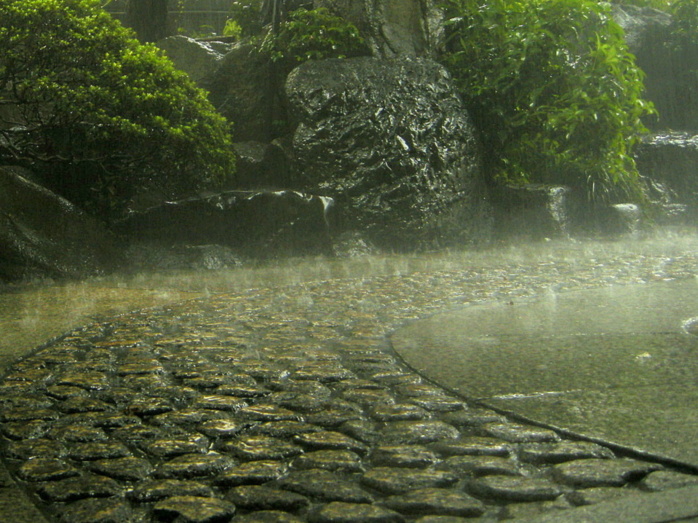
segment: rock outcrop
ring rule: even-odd
[[[154,242],[166,245],[190,246],[217,245],[233,248],[235,252],[262,258],[278,255],[327,254],[332,253],[328,224],[332,204],[331,200],[290,191],[227,191],[218,194],[166,203],[132,215],[120,224],[118,230],[127,235],[135,242]]]
[[[315,0],[316,7],[326,7],[336,14],[355,24],[365,38],[375,57],[390,58],[398,56],[413,56],[432,57],[444,38],[442,11],[438,9],[434,0],[366,0],[359,2],[348,0]]]
[[[12,281],[33,277],[79,277],[96,274],[114,269],[122,259],[120,247],[117,241],[101,224],[78,209],[68,201],[22,176],[22,170],[9,167],[0,167],[0,281]]]
[[[298,183],[308,192],[332,197],[338,204],[342,228],[365,231],[379,247],[430,246],[461,243],[490,236],[490,215],[480,170],[479,154],[472,123],[444,68],[431,60],[405,57],[389,60],[364,57],[340,60],[336,59],[304,63],[291,73],[286,84],[286,93],[295,130],[293,137],[294,172]]]

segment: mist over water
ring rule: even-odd
[[[114,275],[67,282],[42,281],[19,285],[0,287],[0,365],[5,367],[18,357],[52,338],[85,324],[137,309],[160,306],[188,299],[204,297],[209,294],[239,292],[247,289],[278,287],[305,282],[407,276],[414,273],[432,273],[471,270],[478,270],[482,274],[498,271],[504,274],[522,274],[527,266],[546,267],[553,273],[563,264],[566,270],[556,285],[557,290],[566,288],[566,277],[574,277],[574,266],[618,264],[621,271],[624,256],[656,256],[657,271],[661,273],[661,265],[679,253],[698,250],[698,236],[692,233],[663,231],[644,240],[630,239],[619,241],[579,241],[559,240],[536,243],[523,243],[416,254],[388,254],[339,259],[320,257],[284,259],[272,262],[229,269],[144,272]]]

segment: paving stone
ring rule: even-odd
[[[131,456],[122,458],[98,460],[88,464],[88,468],[95,473],[115,479],[127,481],[138,481],[147,478],[154,470],[152,465],[148,460],[141,458]]]
[[[89,461],[103,459],[119,458],[131,455],[131,451],[125,445],[120,442],[110,441],[92,441],[94,442],[74,443],[71,444],[68,451],[68,456],[73,459],[79,461]]]
[[[293,411],[308,412],[312,412],[320,410],[327,406],[330,400],[329,395],[323,394],[315,394],[290,391],[276,392],[267,397],[265,401],[273,401],[281,407],[289,409]]]
[[[446,422],[451,424],[459,428],[464,428],[481,427],[492,423],[497,424],[502,424],[507,422],[506,418],[492,410],[479,408],[475,409],[471,408],[467,410],[461,410],[447,413],[441,418]]]
[[[77,501],[69,505],[61,514],[60,519],[61,523],[126,523],[135,522],[142,519],[132,508],[129,503],[117,498],[109,498],[107,499],[86,499]]]
[[[375,500],[372,495],[367,492],[354,482],[348,481],[340,476],[328,471],[320,470],[293,471],[289,476],[276,482],[279,487],[314,499],[326,501],[341,501],[349,503],[371,503]]]
[[[458,430],[453,426],[438,420],[425,420],[421,421],[400,421],[387,423],[382,432],[382,437],[385,442],[390,443],[415,444],[423,444],[441,440],[448,440],[458,438],[460,434]]]
[[[536,464],[553,464],[580,459],[595,458],[604,458],[609,459],[614,457],[613,452],[609,449],[600,445],[590,442],[561,441],[554,443],[541,443],[525,444],[520,447],[518,451],[519,460],[526,462]]]
[[[698,485],[698,475],[682,473],[670,470],[660,470],[651,473],[642,480],[641,485],[644,489],[651,491],[661,491],[675,488],[679,488],[694,485]]]
[[[581,488],[608,486],[620,487],[632,481],[636,481],[641,479],[651,472],[662,469],[662,465],[628,459],[616,459],[612,460],[602,459],[584,459],[563,463],[552,467],[552,474],[558,481]]]
[[[160,464],[155,471],[155,476],[161,478],[180,478],[185,479],[198,477],[213,476],[233,467],[236,463],[232,458],[215,453],[210,453],[206,454],[187,454],[176,457],[166,462]]]
[[[288,438],[303,434],[322,431],[321,427],[304,422],[294,421],[273,421],[256,424],[249,432],[253,434],[259,434],[277,437],[286,437]]]
[[[597,503],[604,502],[620,498],[629,494],[638,492],[632,490],[613,487],[592,487],[572,491],[565,493],[565,497],[572,506],[579,506],[592,505]]]
[[[364,470],[360,456],[352,451],[342,450],[321,450],[307,452],[294,459],[292,463],[292,467],[298,469],[317,469],[346,472],[361,472]]]
[[[186,496],[175,496],[155,503],[153,510],[153,514],[160,519],[171,520],[175,520],[180,523],[213,523],[221,521],[226,521],[233,517],[236,511],[235,505],[224,500],[208,497]]]
[[[67,452],[65,445],[61,442],[43,438],[29,439],[21,441],[13,441],[8,443],[6,449],[6,455],[10,458],[26,460],[32,458],[58,458],[66,456]]]
[[[112,437],[129,445],[136,445],[140,447],[151,444],[158,440],[165,439],[165,431],[162,429],[154,426],[142,425],[139,419],[137,423],[124,425],[117,428],[110,433]]]
[[[466,455],[483,456],[509,456],[511,453],[512,445],[495,438],[490,438],[471,436],[458,440],[444,440],[433,443],[427,446],[432,450],[438,454],[445,457],[452,456]]]
[[[340,502],[333,502],[323,506],[318,510],[310,515],[309,520],[313,523],[402,523],[406,520],[398,513],[382,506]]]
[[[171,411],[174,409],[170,402],[167,398],[157,397],[143,397],[139,398],[135,398],[128,406],[128,410],[129,412],[138,416],[152,416]]]
[[[280,461],[269,461],[261,460],[241,464],[220,474],[218,474],[214,480],[217,485],[226,486],[234,486],[265,483],[282,478],[288,474],[288,465]]]
[[[392,445],[388,446],[380,446],[374,449],[371,455],[371,463],[376,466],[392,467],[425,468],[431,466],[438,461],[437,456],[430,450],[423,446],[415,445]]]
[[[412,490],[436,487],[446,487],[452,485],[458,481],[458,477],[450,472],[433,470],[410,469],[391,467],[376,467],[366,472],[361,479],[362,483],[381,492],[388,494],[402,494]]]
[[[429,418],[430,416],[429,412],[423,408],[417,405],[409,403],[402,403],[398,404],[383,404],[375,406],[371,411],[371,417],[379,421],[398,421],[421,420]]]
[[[220,414],[214,411],[196,408],[188,408],[180,410],[173,410],[153,416],[149,422],[159,426],[182,426],[198,424],[215,418]]]
[[[308,507],[310,503],[307,497],[290,491],[255,485],[245,485],[236,487],[229,490],[224,498],[236,505],[240,509],[257,511],[260,510],[277,510],[289,512],[296,512]]]
[[[113,410],[114,406],[102,401],[94,398],[81,396],[72,396],[57,404],[57,408],[62,412],[66,413],[99,412]]]
[[[43,437],[48,432],[52,425],[40,420],[34,420],[31,421],[3,423],[0,429],[3,435],[14,440],[22,440]]]
[[[282,438],[260,435],[253,435],[249,436],[242,436],[238,438],[221,442],[217,447],[222,452],[228,452],[241,459],[246,460],[276,460],[296,456],[302,453],[303,449],[297,445]]]
[[[395,402],[395,399],[389,391],[383,389],[369,388],[364,389],[360,388],[345,390],[342,394],[342,398],[348,401],[357,403],[363,406],[371,406],[379,404],[389,405]]]
[[[214,497],[214,491],[207,485],[203,483],[195,481],[166,479],[162,480],[148,480],[137,484],[130,490],[126,492],[126,497],[133,501],[146,503],[179,496]]]
[[[211,395],[203,395],[195,401],[193,405],[193,409],[205,409],[232,412],[238,411],[244,407],[248,406],[247,402],[243,399],[225,395]]]
[[[353,438],[366,444],[372,444],[380,439],[381,435],[375,423],[365,419],[359,418],[348,420],[336,427],[336,430],[341,432]]]
[[[98,391],[107,389],[109,385],[107,376],[101,372],[81,372],[75,371],[58,377],[56,381],[57,385],[66,385],[78,387],[87,390]]]
[[[522,476],[523,472],[521,466],[515,461],[509,458],[498,456],[451,456],[438,465],[437,469],[451,472],[461,477],[495,475]]]
[[[42,498],[52,502],[67,502],[87,498],[109,497],[118,495],[122,490],[122,486],[117,482],[112,479],[96,475],[86,475],[83,476],[42,483],[37,486],[37,491]]]
[[[247,422],[242,422],[238,420],[230,419],[215,419],[213,420],[205,421],[197,426],[197,430],[203,434],[211,438],[231,438],[250,428],[251,424]]]
[[[363,419],[363,413],[361,408],[357,405],[349,402],[339,400],[335,400],[327,404],[325,408],[320,411],[306,414],[304,416],[305,421],[309,423],[318,425],[327,428],[335,428],[349,421]]]
[[[469,518],[464,518],[456,516],[447,516],[429,515],[427,516],[419,517],[413,521],[416,523],[466,523],[473,520]]]
[[[300,421],[300,416],[293,411],[274,404],[256,404],[250,406],[244,407],[240,409],[239,414],[242,419],[246,419],[258,421],[280,421],[287,420]]]
[[[233,519],[234,523],[302,523],[304,520],[293,515],[282,511],[257,511],[250,514],[237,516]]]
[[[0,415],[3,422],[18,422],[40,420],[46,421],[55,420],[60,417],[60,413],[55,410],[47,408],[30,408],[16,407],[1,411],[3,412]]]
[[[30,482],[45,481],[54,481],[79,475],[79,470],[62,459],[50,458],[36,458],[28,460],[21,465],[18,471],[18,476],[23,479]]]
[[[149,441],[141,442],[140,447],[147,453],[156,457],[172,457],[184,454],[197,453],[205,453],[208,449],[209,443],[208,439],[203,436],[197,435],[184,436],[169,438],[159,438]]]
[[[485,435],[503,439],[503,440],[514,443],[544,442],[559,441],[560,439],[559,435],[551,430],[511,423],[487,423],[480,428]]]
[[[60,425],[56,426],[49,432],[48,437],[62,441],[75,443],[76,442],[90,442],[105,441],[109,438],[106,433],[102,428],[91,426],[73,424],[69,424],[65,426]]]
[[[89,393],[85,389],[73,386],[65,385],[51,385],[46,388],[46,394],[51,397],[60,400],[65,400],[72,397],[79,396],[85,396]]]
[[[316,450],[332,449],[341,450],[349,450],[362,455],[368,453],[368,447],[363,443],[340,432],[332,431],[321,431],[297,435],[292,439],[297,443],[307,449]]]
[[[485,512],[485,504],[465,493],[450,489],[428,488],[412,491],[407,494],[392,496],[381,502],[381,504],[398,512],[412,516],[418,514],[443,515],[465,517],[479,517]]]
[[[488,498],[503,501],[521,501],[525,502],[553,500],[563,493],[563,488],[548,480],[539,478],[502,476],[486,476],[466,483],[466,490],[471,494],[477,497]]]

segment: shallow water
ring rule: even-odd
[[[449,271],[476,270],[485,275],[489,273],[525,273],[527,266],[549,266],[551,272],[559,271],[559,289],[574,281],[575,266],[587,267],[591,264],[621,264],[624,256],[630,254],[637,256],[663,254],[657,261],[657,272],[661,273],[663,263],[669,263],[676,253],[698,250],[698,237],[693,233],[665,231],[653,238],[609,242],[593,241],[555,241],[532,244],[510,244],[478,249],[409,255],[380,255],[348,259],[306,258],[284,260],[263,265],[220,270],[146,272],[98,277],[76,282],[56,282],[46,281],[0,288],[0,368],[49,339],[92,321],[143,308],[152,307],[221,292],[235,292],[252,288],[268,288],[312,281],[355,279],[390,276],[407,276],[414,273]]]

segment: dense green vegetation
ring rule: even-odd
[[[273,60],[284,60],[297,63],[309,60],[316,60],[330,58],[342,58],[368,54],[368,49],[358,30],[354,25],[339,17],[332,15],[325,7],[311,10],[298,9],[290,13],[287,20],[282,22],[277,35],[270,34],[264,39],[262,50],[269,52]]]
[[[487,172],[493,178],[511,183],[526,182],[562,183],[585,188],[592,197],[642,197],[641,184],[630,150],[644,129],[641,118],[653,109],[650,104],[642,99],[643,77],[625,43],[622,30],[611,18],[608,6],[592,0],[449,0],[444,3],[448,18],[448,50],[443,59],[454,75],[462,95],[473,115],[485,150]]]
[[[214,111],[203,91],[197,88],[185,73],[180,72],[153,46],[139,44],[130,32],[102,10],[97,0],[4,0],[0,5],[0,134],[0,164],[19,164],[34,168],[45,177],[44,184],[106,220],[123,211],[135,193],[156,188],[170,195],[216,183],[234,171],[234,159],[230,142],[228,123]]]

